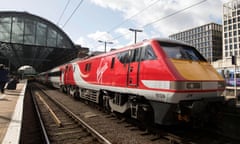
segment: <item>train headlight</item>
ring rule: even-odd
[[[180,90],[190,90],[188,89],[193,90],[198,90],[202,88],[202,83],[200,82],[172,82],[170,86],[171,89]]]
[[[201,83],[197,82],[188,82],[190,83],[186,83],[186,88],[189,89],[201,89]]]

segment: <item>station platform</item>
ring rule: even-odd
[[[5,144],[18,144],[20,140],[21,130],[22,120],[23,108],[23,104],[25,92],[27,84],[27,80],[21,80],[17,85],[17,86],[16,90],[9,90],[5,89],[4,95],[0,93],[0,143]]]

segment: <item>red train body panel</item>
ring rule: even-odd
[[[224,89],[224,80],[206,61],[196,49],[180,42],[176,41],[157,39],[152,39],[104,54],[84,59],[77,59],[66,64],[49,71],[48,74],[60,72],[59,75],[52,76],[52,83],[58,83],[58,87],[74,96],[89,100],[97,103],[106,109],[111,111],[115,111],[121,113],[127,113],[132,117],[141,120],[145,120],[148,115],[148,121],[152,121],[159,124],[172,124],[179,120],[187,120],[196,113],[195,109],[204,109],[204,105],[198,108],[196,103],[200,103],[200,101],[209,102],[218,102],[222,97],[220,96]]]

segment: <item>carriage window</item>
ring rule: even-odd
[[[117,54],[117,58],[118,58],[120,62],[124,64],[129,63],[129,59],[130,51],[125,51]]]
[[[161,48],[162,48],[169,58],[178,59],[188,60],[197,61],[206,61],[206,59],[194,48],[186,45],[182,45],[169,43],[160,43]]]
[[[115,61],[115,57],[113,57],[112,60],[111,65],[111,69],[115,68],[114,67]]]
[[[60,76],[61,75],[61,71],[54,71],[56,72],[51,72],[47,75],[50,76]]]
[[[149,45],[145,47],[142,49],[141,61],[142,59],[142,61],[145,60],[152,60],[156,59],[156,56],[151,46]]]
[[[87,63],[85,66],[85,71],[87,72],[91,70],[91,63]]]
[[[85,71],[87,71],[88,67],[88,62],[85,66]]]

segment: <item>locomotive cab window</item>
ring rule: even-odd
[[[130,51],[123,51],[125,52],[118,53],[117,56],[118,60],[123,64],[125,64],[129,63],[129,61]]]
[[[152,60],[156,59],[156,56],[151,46],[149,45],[147,46],[142,48],[141,57],[141,61],[148,60]]]
[[[184,45],[175,44],[171,43],[160,43],[160,45],[161,47],[169,58],[176,59],[188,60],[197,61],[206,61],[206,59],[194,48],[190,46]]]
[[[131,50],[130,61],[131,62],[138,62],[140,57],[141,51],[140,53],[141,49],[142,48],[138,48]]]

